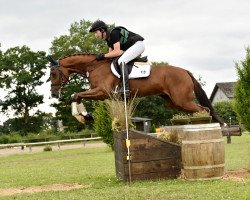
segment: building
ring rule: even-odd
[[[233,92],[236,82],[222,82],[220,83],[216,83],[215,87],[214,88],[210,97],[210,100],[212,104],[223,101],[228,101],[232,100],[233,96]]]

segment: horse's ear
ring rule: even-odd
[[[58,66],[58,64],[59,66],[58,61],[54,60],[51,56],[52,55],[48,55],[47,58],[50,63],[51,63],[51,67],[56,66]]]

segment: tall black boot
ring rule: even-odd
[[[125,64],[121,63],[119,67],[120,67],[121,76],[120,79],[120,86],[118,90],[118,93],[122,95],[123,98],[125,96],[123,96],[124,94],[123,79],[122,67],[124,64],[124,79],[125,87],[126,99],[130,98],[129,83],[129,79],[128,68]]]

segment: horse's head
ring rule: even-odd
[[[51,96],[55,98],[59,98],[61,89],[61,87],[67,83],[69,79],[69,74],[67,70],[65,68],[61,67],[59,61],[57,61],[53,60],[50,56],[48,58],[51,63],[50,77],[51,83]]]
[[[69,79],[69,75],[72,73],[77,73],[83,75],[87,75],[87,76],[93,71],[98,68],[99,70],[98,66],[102,66],[101,61],[96,61],[96,55],[94,54],[87,54],[83,53],[85,54],[75,54],[67,56],[63,58],[58,61],[54,60],[51,56],[48,56],[48,60],[50,61],[51,65],[50,80],[51,78],[51,93],[52,97],[54,97],[58,98],[60,94],[60,90],[63,85],[67,83]],[[103,69],[101,69],[100,71],[100,75],[101,73]],[[102,78],[101,76],[98,77]]]

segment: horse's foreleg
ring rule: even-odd
[[[78,103],[83,99],[101,100],[108,98],[109,92],[108,90],[104,90],[103,88],[96,87],[98,88],[91,89],[83,92],[76,93],[73,98],[73,101],[78,102]]]

